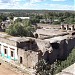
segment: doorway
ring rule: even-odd
[[[20,59],[20,64],[22,64],[23,60],[21,56]]]

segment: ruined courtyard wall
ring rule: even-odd
[[[58,54],[59,50],[57,49],[53,49],[53,52],[49,53],[49,59],[50,63],[54,63],[52,62],[56,61]]]
[[[42,57],[46,60],[47,60],[51,63],[55,61],[57,58],[59,51],[59,49],[56,49],[52,48],[52,47],[49,41],[46,41],[37,39],[36,42],[39,48],[40,51],[41,49],[42,53]]]
[[[44,41],[44,40],[36,40],[37,44],[40,50],[43,52],[43,58],[49,60],[51,62],[55,61],[58,58],[58,59],[61,59],[61,60],[66,59],[70,52],[72,51],[73,48],[75,47],[75,37],[66,38],[66,39],[61,40],[60,42],[58,42],[59,43],[59,48],[57,49],[52,48],[52,49],[49,49],[49,51],[48,52],[46,52],[47,49],[45,47],[48,42]],[[50,46],[51,47],[51,46]],[[51,52],[50,52],[51,51]]]
[[[65,39],[61,41],[60,42],[60,46],[58,55],[60,59],[64,59],[67,58],[67,57],[72,50],[75,46],[75,38],[68,38],[70,39]]]
[[[75,44],[75,38],[71,38],[66,40],[68,45],[67,48],[68,50],[72,50],[70,49],[74,48]]]

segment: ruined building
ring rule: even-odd
[[[75,36],[74,25],[69,26],[67,25],[64,26],[63,24],[60,28],[60,26],[53,27],[49,26],[50,27],[45,26],[47,27],[42,27],[42,29],[37,29],[35,33],[34,32],[34,37],[36,33],[38,35],[37,38],[25,37],[15,37],[5,34],[7,33],[0,32],[0,52],[1,56],[7,58],[9,62],[11,60],[15,61],[13,62],[18,61],[18,63],[29,68],[34,68],[36,63],[42,58],[43,58],[51,64],[57,59],[59,60],[63,60],[66,59],[66,58],[74,47],[75,45]]]

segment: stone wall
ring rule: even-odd
[[[31,50],[27,51],[24,51],[24,49],[20,49],[19,47],[18,52],[19,64],[20,62],[20,57],[22,57],[22,63],[20,64],[22,64],[27,67],[29,68],[33,68],[38,61],[38,52],[35,52]]]
[[[36,44],[37,42],[38,49],[42,51],[43,52],[47,51],[44,49],[47,43],[48,45],[49,41],[39,40],[41,39],[35,39]]]
[[[43,58],[51,63],[52,63],[57,59],[62,60],[66,59],[69,54],[74,47],[75,45],[75,38],[73,37],[69,37],[71,38],[66,38],[62,40],[59,42],[50,43],[47,41],[37,39],[36,41],[39,48],[39,51],[40,49],[42,53],[41,54]],[[55,46],[51,46],[54,45],[55,44]],[[58,48],[58,46],[59,46],[59,47]]]
[[[61,60],[66,59],[69,54],[74,47],[75,45],[75,39],[74,34],[72,37],[68,38],[64,37],[66,38],[62,40],[59,41],[61,42],[56,42],[58,41],[51,43],[48,41],[47,40],[35,39],[34,48],[36,44],[37,48],[38,47],[37,49],[33,50],[32,49],[28,50],[25,51],[25,49],[19,48],[18,49],[18,54],[17,52],[18,56],[18,59],[19,63],[20,63],[27,67],[32,68],[33,68],[40,58],[41,60],[42,56],[46,61],[49,61],[49,63],[52,63],[57,59]],[[5,43],[7,44],[16,47],[14,46],[21,47],[25,47],[26,46],[25,43],[27,42],[22,42],[24,43],[20,42],[19,45],[17,42],[4,38],[0,37],[0,42]],[[22,62],[19,60],[21,60],[20,57],[22,58]]]
[[[60,43],[60,47],[58,55],[59,60],[60,59],[66,59],[69,54],[75,46],[75,38],[70,38],[68,39],[62,40]]]

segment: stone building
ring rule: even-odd
[[[27,67],[32,68],[36,65],[34,64],[38,62],[38,50],[37,52],[38,48],[38,47],[34,39],[32,41],[32,39],[28,37],[29,38],[23,37],[15,37],[5,34],[7,33],[0,32],[0,52],[1,56],[6,58],[9,60],[7,61],[14,60],[14,62],[17,61],[21,64],[25,65]],[[30,63],[31,61],[31,65]]]
[[[36,39],[37,38],[25,37],[17,37],[11,36],[5,33],[1,32],[0,33],[0,52],[1,56],[7,58],[9,60],[13,60],[15,61],[13,62],[18,61],[18,63],[29,68],[34,68],[37,62],[42,58],[44,59],[51,64],[55,61],[57,60],[55,59],[62,60],[66,59],[69,54],[74,47],[75,45],[75,33],[74,29],[72,32],[71,30],[69,31],[65,30],[67,31],[62,31],[61,29],[57,28],[58,29],[52,28],[54,29],[47,30],[43,29],[42,31],[44,32],[38,31],[37,35],[38,33],[39,37]],[[44,37],[44,35],[48,36],[49,37]],[[42,37],[39,35],[42,34]],[[43,36],[43,40],[42,38]]]

